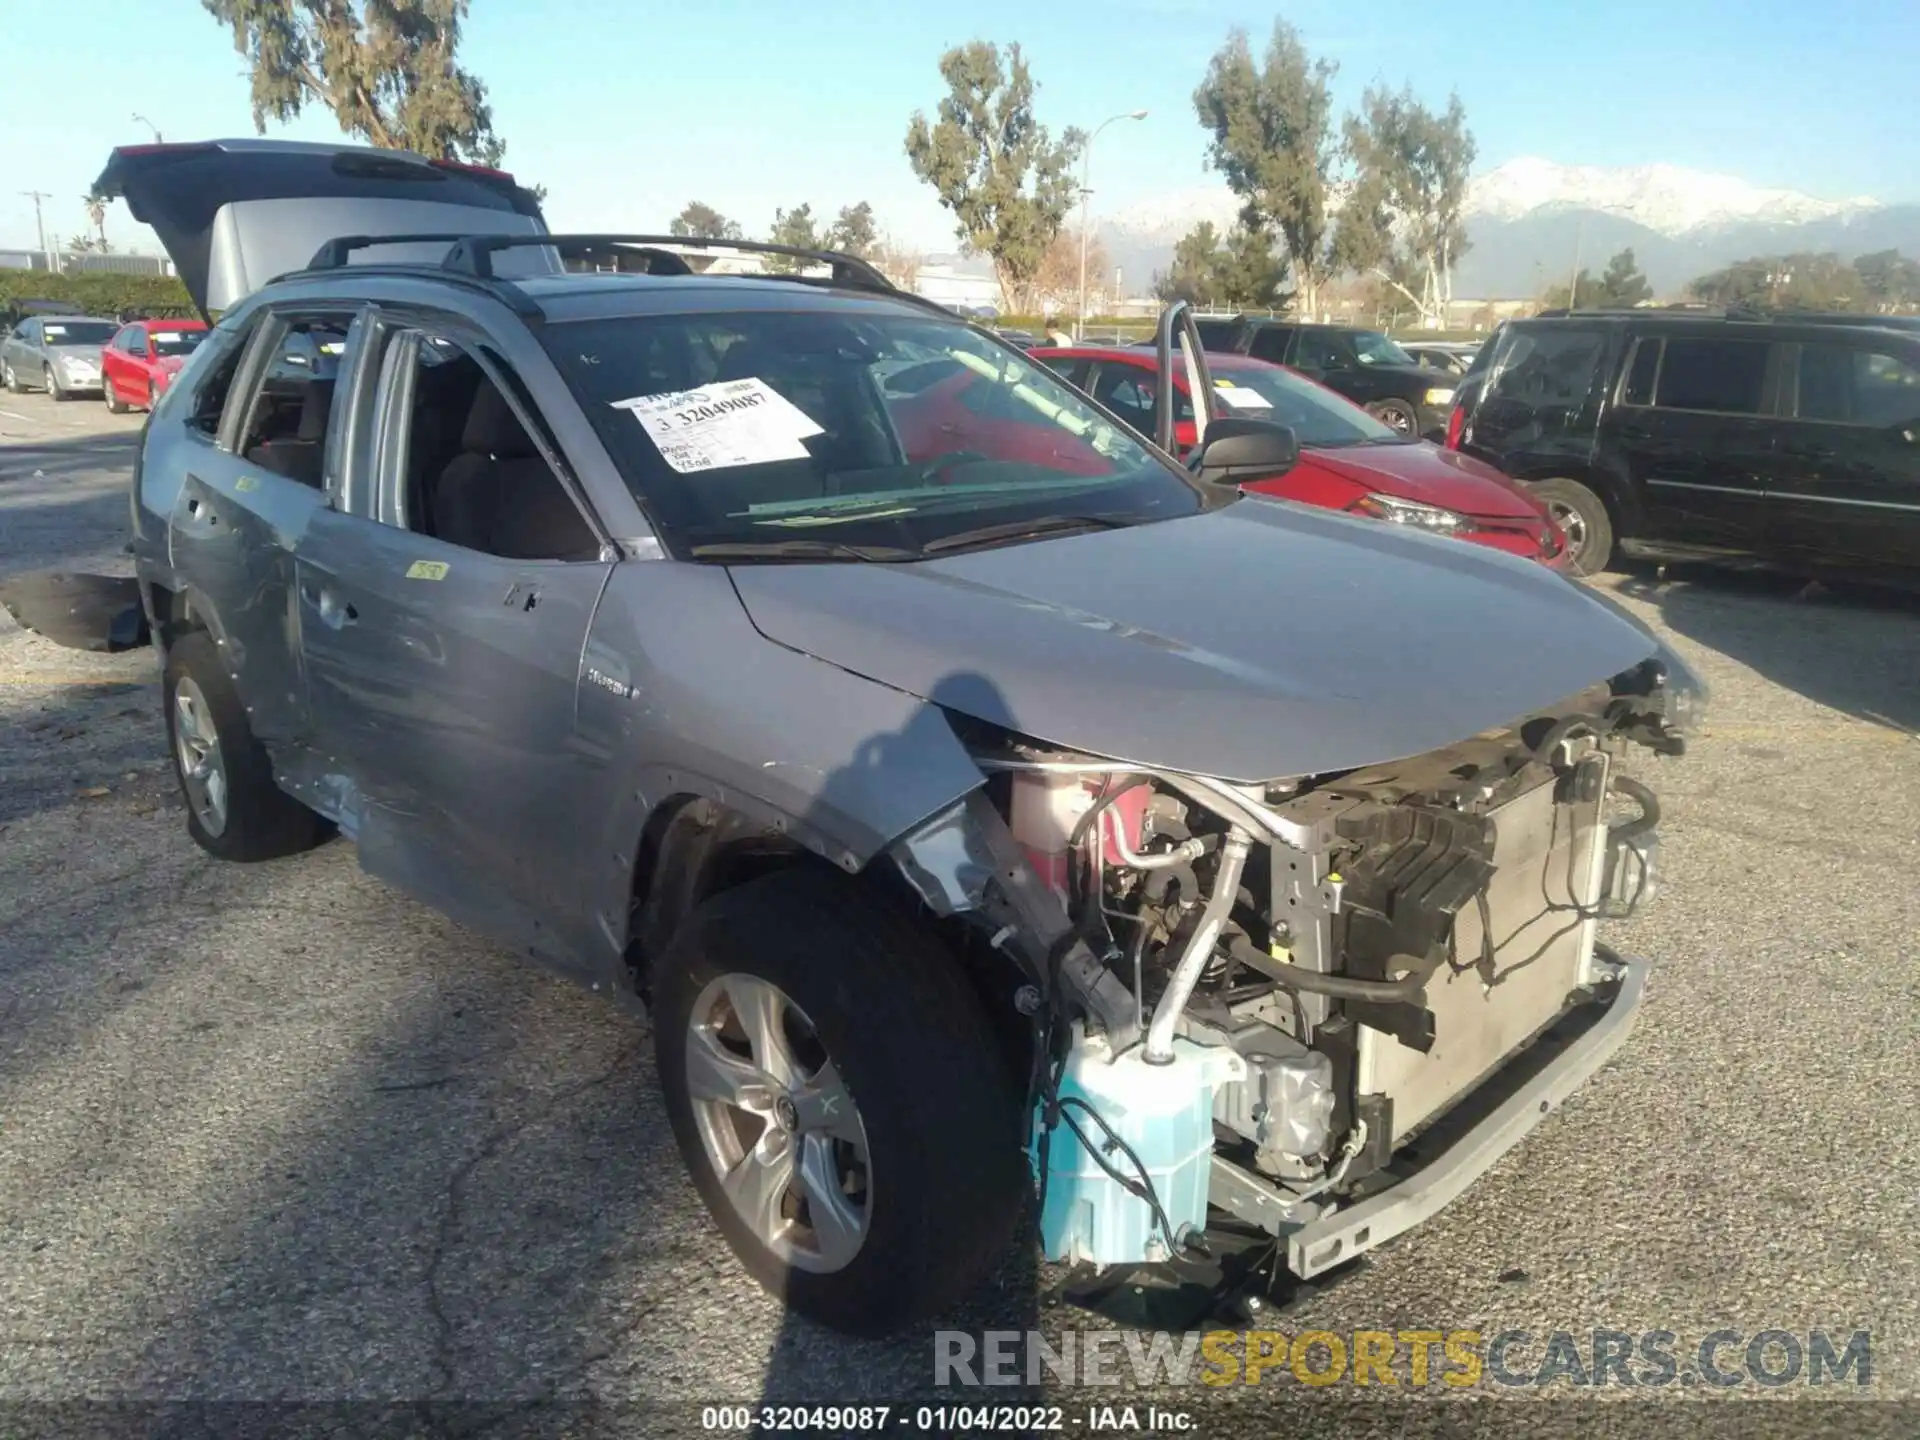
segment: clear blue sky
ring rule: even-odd
[[[1021,42],[1035,70],[1041,119],[1056,130],[1145,106],[1150,118],[1109,128],[1092,158],[1097,211],[1208,180],[1190,97],[1210,55],[1235,23],[1264,38],[1276,9],[1239,0],[729,0],[644,5],[628,0],[473,0],[463,59],[488,84],[511,170],[550,189],[549,220],[566,229],[657,229],[693,197],[761,230],[777,206],[811,202],[816,212],[869,198],[888,230],[931,249],[951,244],[951,224],[907,168],[901,141],[909,113],[938,102],[937,58],[944,47],[974,38]],[[1315,51],[1339,62],[1336,99],[1344,109],[1369,82],[1410,83],[1437,102],[1459,89],[1486,168],[1522,154],[1605,166],[1667,161],[1830,197],[1860,194],[1920,202],[1919,0],[1616,0],[1609,4],[1553,0],[1301,0],[1281,7]],[[0,244],[32,243],[31,188],[49,192],[48,229],[71,235],[85,224],[80,199],[113,144],[151,138],[129,115],[142,112],[172,140],[251,133],[245,76],[227,35],[194,0],[0,0],[6,124],[0,128]],[[284,133],[327,139],[339,132],[323,110]],[[117,206],[110,237],[151,243]]]

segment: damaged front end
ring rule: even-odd
[[[1047,1258],[1114,1266],[1168,1260],[1201,1239],[1211,1206],[1280,1237],[1294,1273],[1310,1277],[1404,1231],[1447,1203],[1594,1071],[1624,1040],[1642,995],[1646,968],[1595,943],[1596,921],[1631,914],[1656,887],[1658,806],[1651,790],[1618,768],[1628,747],[1678,754],[1699,699],[1697,681],[1660,658],[1509,725],[1408,760],[1248,786],[1064,752],[989,728],[965,736],[990,783],[893,845],[892,859],[936,913],[963,918],[1025,972],[1016,1005],[1033,1023],[1030,1144]]]

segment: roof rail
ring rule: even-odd
[[[755,241],[651,234],[500,234],[459,237],[443,261],[444,268],[483,279],[493,278],[492,255],[498,250],[540,245],[578,249],[599,246],[641,247],[650,251],[650,258],[679,258],[669,247],[704,249],[717,248],[742,253],[780,255],[829,266],[834,283],[898,294],[897,288],[869,262],[841,252],[795,247]],[[692,273],[682,260],[682,273]]]
[[[347,265],[351,254],[359,250],[379,246],[409,244],[442,243],[451,246],[469,237],[465,232],[449,233],[424,233],[393,235],[355,235],[336,237],[325,242],[315,253],[304,269],[311,271],[339,269]]]
[[[1766,312],[1743,305],[1720,306],[1685,302],[1663,305],[1550,307],[1539,311],[1531,318],[1564,318],[1572,316],[1618,316],[1756,320],[1769,318]]]

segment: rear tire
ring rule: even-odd
[[[757,1281],[799,1313],[841,1331],[874,1336],[938,1314],[976,1290],[1006,1254],[1029,1179],[1021,1142],[1022,1098],[983,1007],[956,960],[906,908],[835,872],[798,867],[747,882],[700,905],[674,937],[655,969],[656,1061],[673,1129],[696,1186],[736,1255]],[[789,1077],[775,1086],[713,1081],[713,1055],[754,1075],[766,1071],[751,1014],[783,1017],[757,1033],[787,1035],[788,1047],[772,1046],[771,1071]],[[816,1229],[811,1175],[831,1175],[830,1194],[858,1219],[859,1237],[848,1252],[849,1225]],[[832,1074],[860,1139],[849,1142],[810,1115],[845,1113],[807,1098]],[[769,1144],[797,1155],[796,1179],[775,1179],[755,1189],[747,1176]],[[772,1207],[730,1199],[734,1195],[776,1194]],[[807,1168],[823,1143],[840,1161]],[[715,1093],[752,1096],[748,1106]]]
[[[1413,406],[1402,400],[1392,398],[1373,402],[1365,407],[1374,417],[1403,435],[1416,438],[1420,430],[1418,416]]]
[[[187,804],[189,833],[200,847],[220,859],[244,863],[280,858],[310,849],[327,835],[326,822],[277,787],[266,752],[253,733],[213,637],[201,630],[181,636],[169,650],[163,689],[167,731],[176,771]]]
[[[1575,575],[1588,576],[1604,571],[1612,560],[1615,543],[1613,522],[1604,502],[1598,494],[1582,483],[1566,478],[1553,478],[1530,484],[1529,489],[1547,508],[1550,515],[1566,537],[1568,553],[1568,570]]]

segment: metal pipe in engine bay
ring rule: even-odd
[[[1223,844],[1213,890],[1206,903],[1199,924],[1182,955],[1156,1007],[1145,1044],[1144,1058],[1148,1064],[1170,1064],[1174,1059],[1173,1044],[1175,1029],[1231,912],[1251,846],[1251,836],[1239,824],[1233,824]]]

